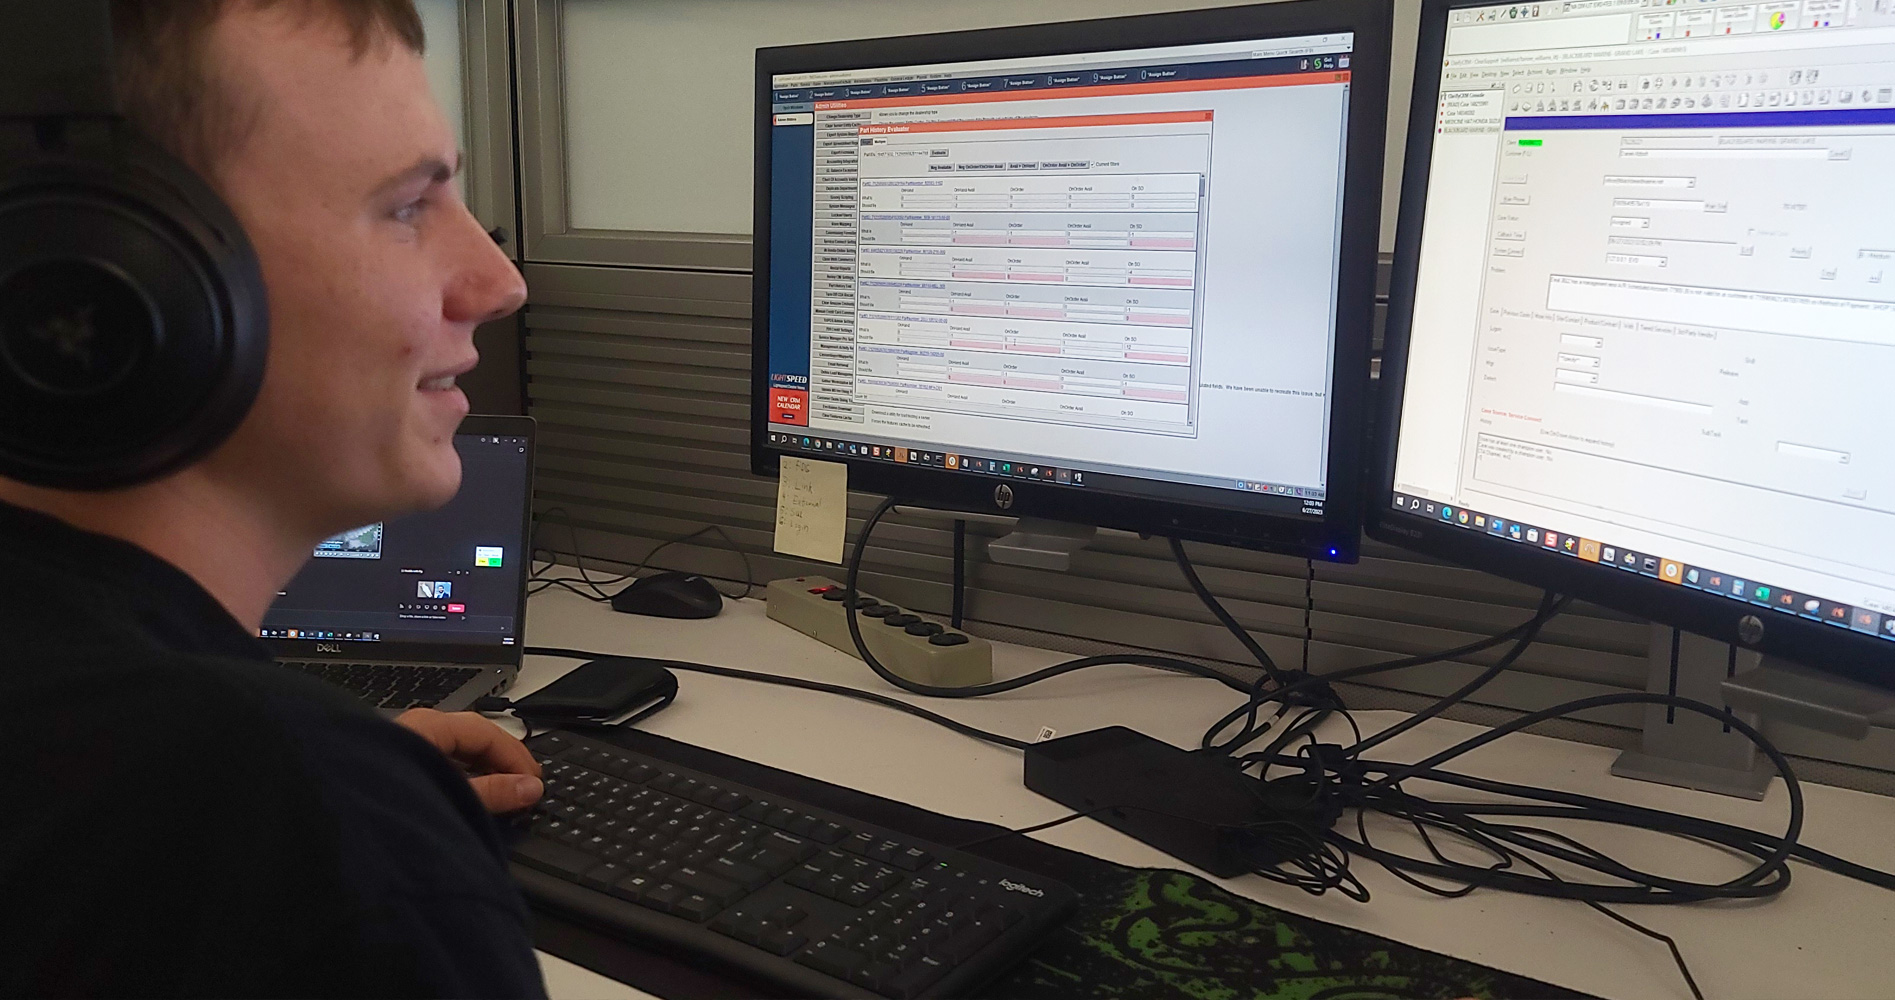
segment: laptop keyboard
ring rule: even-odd
[[[280,661],[284,665],[341,686],[360,698],[370,707],[397,711],[420,707],[433,707],[463,685],[483,672],[481,668],[387,664],[349,663],[338,661]]]

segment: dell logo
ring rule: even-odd
[[[1010,486],[1006,484],[1001,484],[996,486],[994,493],[994,503],[998,508],[1003,510],[1010,509],[1014,502],[1014,494]]]
[[[1029,895],[1042,898],[1045,894],[1043,890],[1002,878],[999,883],[1002,888],[1010,891]]]
[[[316,646],[317,652],[324,653],[340,653],[342,650],[340,643],[323,643],[319,642]]]

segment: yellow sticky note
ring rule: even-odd
[[[847,513],[847,468],[845,464],[785,456],[781,458],[774,548],[777,552],[836,564],[842,563]]]

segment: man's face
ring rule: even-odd
[[[512,313],[525,299],[523,280],[461,202],[452,178],[459,160],[451,128],[431,95],[420,57],[390,37],[358,58],[341,26],[291,4],[260,10],[232,3],[215,31],[211,55],[260,112],[246,140],[219,162],[214,180],[257,248],[268,289],[272,341],[266,376],[255,407],[228,443],[206,461],[209,472],[263,494],[305,531],[331,531],[447,502],[459,488],[460,469],[452,437],[469,404],[452,380],[478,361],[471,336],[476,325]]]

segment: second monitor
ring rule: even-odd
[[[757,472],[771,474],[784,454],[848,462],[853,485],[943,507],[1050,518],[1351,561],[1357,545],[1389,40],[1389,7],[1378,0],[1311,2],[758,50],[752,452]]]

